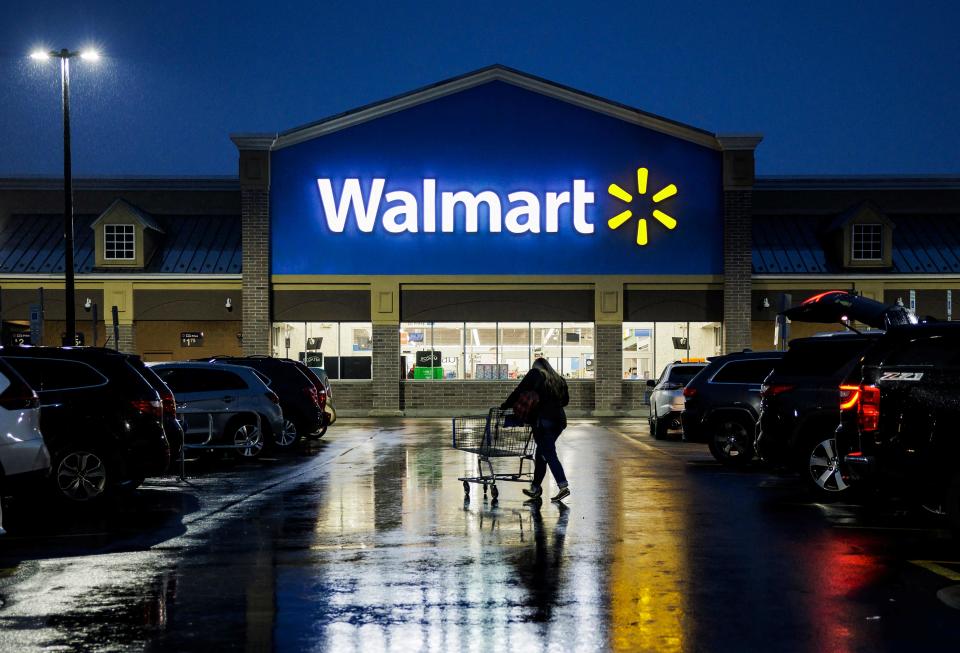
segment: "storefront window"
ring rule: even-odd
[[[281,322],[273,324],[272,348],[274,356],[298,360],[312,367],[323,367],[330,379],[371,379],[371,343],[372,325],[368,323]]]
[[[434,349],[438,354],[443,371],[442,378],[447,379],[464,379],[464,359],[463,355],[464,347],[464,323],[434,323],[433,328],[433,337]]]
[[[400,344],[401,366],[404,372],[404,376],[409,379],[420,378],[432,378],[434,363],[432,354],[433,348],[433,325],[429,323],[401,323],[400,328]]]
[[[530,365],[530,323],[499,323],[499,363],[506,366],[507,372],[507,378],[514,379],[522,378],[529,369]]]
[[[532,358],[544,357],[558,372],[562,369],[562,349],[561,345],[562,331],[562,325],[559,321],[555,323],[532,323],[531,328],[531,336]]]
[[[654,323],[624,323],[623,328],[623,374],[625,379],[636,380],[643,380],[656,378],[655,370],[653,345],[654,339]]]
[[[658,322],[654,323],[623,323],[623,373],[625,379],[643,379],[656,378],[667,364],[676,361],[703,361],[722,352],[722,324],[718,322]]]
[[[594,327],[592,323],[563,323],[562,352],[562,363],[558,371],[568,378],[594,378]]]
[[[506,365],[498,365],[497,344],[497,323],[465,323],[465,353],[466,369],[465,378],[486,380],[507,379]]]

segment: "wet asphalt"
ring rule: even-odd
[[[817,504],[795,479],[757,468],[734,472],[715,464],[703,445],[651,440],[642,420],[574,421],[557,443],[573,492],[564,505],[525,506],[520,484],[500,483],[497,502],[475,485],[467,501],[458,476],[476,474],[476,457],[450,448],[449,420],[341,420],[324,439],[297,452],[250,463],[215,462],[188,466],[189,482],[155,478],[105,511],[68,510],[11,499],[5,514],[9,534],[0,540],[0,651],[593,651],[960,651],[960,585],[960,542],[937,518],[896,503]],[[497,471],[513,471],[517,459],[501,461]]]

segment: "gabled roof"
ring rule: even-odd
[[[830,223],[826,229],[827,233],[842,229],[854,220],[861,219],[868,219],[872,221],[879,222],[893,229],[896,225],[876,204],[870,201],[863,201],[849,208],[841,213]]]
[[[106,220],[113,219],[118,215],[126,214],[134,218],[145,229],[150,229],[162,234],[164,230],[162,226],[149,214],[143,211],[137,207],[122,199],[117,199],[90,224],[90,228],[94,229],[102,222]]]
[[[255,149],[279,149],[400,111],[449,95],[495,81],[503,82],[537,93],[704,146],[720,150],[721,146],[713,133],[609,100],[501,65],[494,65],[397,96],[276,134],[235,134],[230,137],[240,147]]]

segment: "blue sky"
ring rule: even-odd
[[[37,44],[55,48],[99,44],[107,58],[96,66],[78,61],[73,70],[72,103],[74,167],[76,175],[233,175],[237,157],[229,133],[280,131],[497,62],[714,132],[761,132],[765,138],[758,151],[759,174],[885,174],[960,173],[960,39],[956,39],[960,2],[590,2],[301,2],[170,2],[4,2],[0,10],[0,176],[62,174],[59,72],[54,64],[38,65],[26,56]]]

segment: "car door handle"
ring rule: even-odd
[[[225,396],[221,399],[226,403],[230,403],[234,401],[233,397],[229,396]]]

